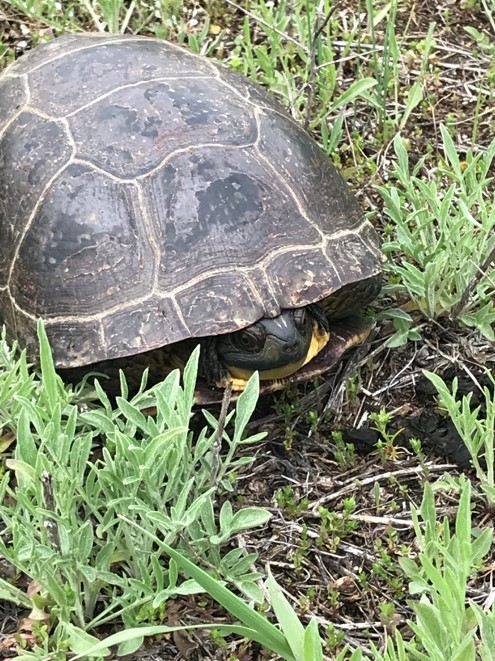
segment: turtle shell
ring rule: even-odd
[[[135,354],[187,339],[236,331],[265,316],[274,317],[284,308],[300,307],[323,299],[347,285],[377,276],[380,271],[379,239],[334,165],[314,141],[265,90],[236,73],[177,46],[150,37],[89,35],[62,36],[38,47],[7,68],[0,79],[0,319],[33,357],[37,350],[36,321],[43,317],[57,367],[74,367]]]

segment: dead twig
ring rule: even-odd
[[[95,26],[98,31],[103,33],[107,31],[104,23],[100,19],[89,0],[82,0],[82,4],[88,13],[91,17]]]
[[[238,4],[232,0],[225,0],[226,3],[233,7],[237,10],[241,12],[259,24],[271,31],[277,34],[283,38],[295,44],[300,48],[308,55],[310,54],[309,50],[303,46],[300,42],[286,33],[279,30],[245,8]]]
[[[390,471],[377,475],[373,475],[367,478],[361,480],[355,479],[349,484],[334,493],[327,494],[313,503],[310,513],[317,515],[320,507],[328,503],[341,498],[352,492],[357,488],[368,486],[377,482],[390,479],[392,477],[401,477],[418,476],[424,474],[424,470],[423,466],[416,466],[395,471]],[[425,465],[430,472],[439,472],[448,470],[452,470],[458,467],[453,463],[436,465],[432,462]]]
[[[311,112],[314,96],[314,82],[317,70],[316,55],[318,40],[333,14],[336,8],[332,7],[325,17],[322,23],[320,25],[318,16],[322,2],[317,10],[315,25],[311,41],[310,60],[310,70],[307,83],[308,91],[304,125],[305,130],[309,128]]]
[[[401,519],[394,517],[384,517],[371,515],[347,514],[345,515],[339,512],[334,512],[331,514],[340,519],[347,519],[373,524],[381,525],[386,527],[391,526],[395,526],[405,528],[413,528],[413,522],[409,519]],[[320,518],[319,514],[311,511],[308,515],[312,518]]]
[[[218,425],[215,433],[215,437],[213,445],[213,455],[211,471],[211,475],[209,481],[209,485],[212,486],[215,484],[218,472],[220,461],[220,455],[223,435],[225,427],[225,423],[229,405],[231,400],[232,392],[232,385],[230,381],[228,381],[223,394],[221,409],[218,420]]]

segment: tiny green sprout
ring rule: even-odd
[[[399,511],[400,511],[401,508],[399,504],[397,501],[393,501],[389,503],[389,509],[390,513],[395,513]]]
[[[285,432],[283,444],[286,451],[289,452],[291,451],[295,440],[297,436],[297,433],[294,428],[290,427],[286,427]]]
[[[395,613],[395,607],[393,603],[388,602],[384,602],[380,604],[380,611],[381,615],[385,618],[389,618],[393,616]]]
[[[380,511],[381,493],[381,488],[380,484],[377,480],[374,484],[373,489],[373,495],[375,502],[375,506],[378,513]]]
[[[397,437],[404,431],[401,429],[394,433],[390,433],[388,426],[393,419],[393,416],[384,409],[382,409],[378,412],[374,412],[370,414],[370,418],[375,424],[374,429],[379,432],[383,440],[378,441],[376,446],[381,460],[384,463],[397,459],[401,451],[395,444]]]
[[[336,550],[341,540],[356,529],[358,525],[357,521],[349,518],[350,515],[354,513],[356,505],[354,498],[348,498],[344,500],[344,510],[340,517],[334,512],[323,507],[318,508],[321,519],[319,531],[319,535],[316,541],[317,546],[321,546],[325,545],[325,548],[332,551]]]
[[[371,413],[370,418],[375,424],[375,429],[385,437],[387,434],[387,428],[388,424],[392,421],[393,417],[391,414],[384,409],[382,409],[378,412]]]
[[[156,624],[162,624],[165,620],[166,603],[162,602],[157,608],[153,608],[152,604],[146,604],[140,608],[135,617],[137,623]]]
[[[289,388],[281,393],[275,400],[273,406],[276,414],[283,417],[285,433],[284,438],[284,446],[287,451],[291,451],[294,442],[297,437],[297,432],[295,428],[294,419],[303,414],[300,395],[296,388]]]
[[[328,606],[334,611],[338,610],[339,606],[340,598],[340,592],[331,585],[327,586],[327,598]]]
[[[259,613],[263,614],[269,612],[270,608],[270,605],[266,602],[264,602],[256,605],[256,609]]]
[[[361,570],[358,574],[358,579],[360,587],[365,590],[369,589],[370,585],[370,581],[369,576],[367,572],[363,570]]]
[[[375,576],[381,579],[388,583],[389,576],[386,567],[382,557],[381,561],[372,562],[372,571]]]
[[[293,557],[293,562],[296,573],[300,573],[303,567],[303,563],[307,557],[311,544],[310,540],[308,536],[307,526],[303,525],[301,530],[299,543]]]
[[[351,405],[356,405],[358,402],[358,395],[359,385],[357,376],[353,375],[348,380],[346,386],[346,393],[348,397],[349,401]]]
[[[425,456],[422,447],[422,443],[420,439],[414,438],[410,440],[410,445],[412,450],[414,454],[420,461],[422,464],[425,460]]]
[[[299,498],[296,494],[291,486],[287,485],[277,491],[274,497],[279,508],[283,510],[284,514],[290,518],[295,518],[308,508],[309,504],[309,500],[306,498]]]
[[[36,640],[38,645],[42,646],[47,643],[49,638],[48,627],[45,621],[34,621],[33,625],[32,632]]]
[[[389,526],[386,531],[387,535],[387,538],[389,542],[389,547],[396,547],[398,535],[397,530]]]
[[[326,642],[327,648],[331,651],[335,650],[341,647],[345,640],[345,632],[337,629],[331,622],[327,629],[327,638]]]
[[[344,470],[354,467],[356,464],[356,453],[354,444],[345,442],[343,438],[342,432],[334,431],[332,434],[332,439],[335,443],[336,448],[334,452],[334,458],[340,468]]]
[[[299,596],[299,602],[302,614],[310,610],[315,599],[316,595],[316,590],[314,587],[310,587],[307,591],[307,593]]]
[[[294,491],[291,486],[285,486],[276,492],[275,497],[278,507],[282,508],[286,507],[287,503],[291,501],[295,501]]]
[[[385,584],[387,589],[394,594],[397,599],[402,598],[406,587],[405,577],[403,573],[400,569],[396,561],[396,557],[399,552],[399,546],[397,538],[397,531],[387,528],[387,538],[375,540],[374,549],[378,559],[372,565],[372,571],[373,575]],[[409,549],[404,549],[401,545],[400,552],[408,553]],[[360,577],[360,581],[365,579]]]
[[[317,426],[319,420],[319,416],[318,411],[312,409],[307,412],[307,418],[308,422],[311,426],[312,430],[313,429]]]
[[[454,114],[450,113],[445,117],[445,122],[447,129],[452,137],[455,137],[457,130],[457,124],[458,120],[456,116]]]
[[[356,502],[354,497],[348,497],[343,500],[343,504],[344,514],[347,515],[353,514],[356,508]]]
[[[396,599],[403,599],[404,595],[406,591],[406,582],[402,576],[397,576],[392,578],[388,582],[388,586],[391,591],[394,595]]]
[[[397,624],[400,619],[400,617],[396,612],[394,604],[390,602],[384,602],[380,604],[380,619],[381,621],[389,632],[393,632]]]
[[[391,237],[394,234],[395,230],[394,226],[390,223],[387,223],[385,227],[384,232],[387,237]]]
[[[228,641],[223,637],[218,629],[215,629],[211,630],[210,635],[212,640],[218,647],[222,649],[226,649],[229,645]]]

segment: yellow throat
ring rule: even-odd
[[[260,380],[274,380],[290,376],[313,359],[326,345],[330,338],[330,333],[321,329],[317,322],[313,322],[313,335],[306,356],[298,361],[276,369],[259,372],[259,376]],[[226,366],[229,372],[233,390],[244,390],[248,380],[254,372],[231,366]],[[225,387],[225,382],[220,382],[215,385],[221,388]]]

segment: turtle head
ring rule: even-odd
[[[247,379],[253,371],[259,371],[261,380],[275,379],[290,375],[307,362],[315,328],[315,322],[310,312],[305,308],[286,310],[273,319],[263,318],[249,327],[217,338],[216,348],[221,362],[235,379]]]

